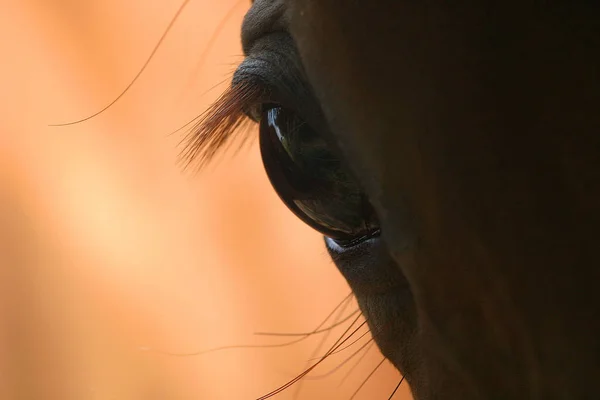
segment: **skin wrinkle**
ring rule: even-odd
[[[298,0],[278,3],[280,20],[250,25],[263,33],[286,24],[301,58],[304,71],[325,118],[322,135],[331,136],[366,191],[381,220],[382,238],[389,261],[410,285],[411,298],[389,296],[383,301],[365,290],[365,277],[354,274],[356,262],[372,265],[370,280],[385,279],[381,265],[387,258],[374,254],[361,255],[366,261],[332,255],[356,293],[360,306],[377,327],[390,326],[379,321],[397,321],[389,331],[390,341],[377,341],[380,348],[404,373],[418,399],[519,399],[588,398],[599,375],[598,350],[600,298],[593,284],[598,281],[595,235],[600,227],[598,174],[599,124],[598,52],[591,50],[600,47],[596,10],[581,3],[541,9],[514,2],[451,6],[434,1],[416,4],[400,1],[342,2],[338,0]],[[261,32],[243,35],[248,50]],[[258,0],[254,6],[264,10],[268,2]],[[402,311],[414,307],[414,316]]]
[[[251,45],[256,42],[258,38],[267,34],[279,31],[286,31],[287,21],[285,13],[286,9],[284,0],[275,0],[273,1],[260,1],[253,3],[253,7],[249,10],[244,19],[242,27],[242,47],[245,55],[251,52]]]

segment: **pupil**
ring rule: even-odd
[[[291,210],[306,223],[325,235],[343,243],[357,240],[375,234],[379,228],[372,208],[358,184],[346,170],[339,159],[333,153],[324,139],[292,111],[279,107],[264,110],[260,123],[260,144],[263,161],[267,174],[278,195]]]

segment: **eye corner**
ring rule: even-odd
[[[374,228],[364,233],[364,234],[352,237],[337,238],[331,237],[326,236],[326,238],[333,242],[342,249],[346,249],[354,247],[362,243],[380,236],[381,232],[380,228]]]
[[[259,102],[251,104],[244,108],[244,113],[248,118],[257,123],[258,123],[262,120],[265,113],[273,109],[282,108],[280,104],[270,101],[265,102]]]
[[[262,118],[262,103],[253,103],[255,104],[250,104],[244,107],[243,110],[244,114],[251,120],[256,123],[260,123],[260,122]]]

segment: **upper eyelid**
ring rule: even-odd
[[[233,82],[243,77],[248,76],[270,84],[276,84],[293,85],[299,88],[306,86],[303,70],[296,52],[294,48],[287,47],[292,46],[290,38],[288,43],[283,42],[281,47],[289,49],[283,52],[281,48],[274,48],[269,44],[261,46],[255,46],[255,50],[248,54],[236,70],[233,77]]]
[[[237,68],[233,75],[232,82],[233,85],[243,81],[259,81],[263,82],[268,80],[266,75],[267,69],[268,61],[263,59],[259,57],[246,57],[242,63]]]
[[[239,85],[250,85],[258,88],[261,94],[256,98],[255,98],[243,105],[245,114],[251,119],[258,122],[259,118],[255,111],[255,107],[259,107],[264,103],[269,102],[272,92],[272,88],[268,81],[264,75],[263,70],[259,65],[254,65],[254,62],[260,62],[265,61],[256,58],[250,59],[246,58],[236,70],[232,79],[232,86]]]
[[[243,84],[254,86],[260,89],[261,95],[257,98],[253,100],[253,104],[246,104],[245,107],[249,110],[253,107],[266,103],[278,103],[291,108],[297,108],[296,105],[302,98],[306,98],[305,91],[303,90],[304,84],[292,71],[286,70],[279,65],[266,55],[260,54],[247,57],[238,68],[235,72],[232,81],[232,85]],[[253,120],[257,120],[251,113],[247,112]]]
[[[254,46],[252,53],[247,56],[234,73],[232,80],[232,85],[247,83],[261,88],[263,93],[258,101],[276,103],[288,108],[293,109],[302,114],[314,112],[318,107],[308,83],[291,37],[285,33],[279,32],[265,37]],[[257,104],[247,104],[248,109]]]
[[[250,65],[260,62],[260,66],[265,74],[269,74],[273,77],[281,76],[288,79],[298,77],[303,74],[303,68],[294,42],[292,38],[287,32],[278,30],[265,33],[252,41],[251,46],[245,54],[245,59],[237,70],[246,69]]]
[[[250,52],[234,73],[232,83],[249,83],[262,89],[262,95],[255,99],[255,103],[246,105],[247,109],[260,106],[265,103],[276,103],[295,112],[315,129],[329,138],[330,134],[323,112],[306,75],[298,52],[292,37],[286,32],[277,31],[262,37],[254,43]],[[257,121],[257,118],[250,118]]]

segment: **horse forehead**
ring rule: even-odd
[[[290,2],[289,0],[253,0],[252,5],[245,17],[242,26],[241,37],[243,50],[246,55],[250,52],[253,44],[257,39],[266,34],[273,32],[287,30],[288,20],[287,10]]]

